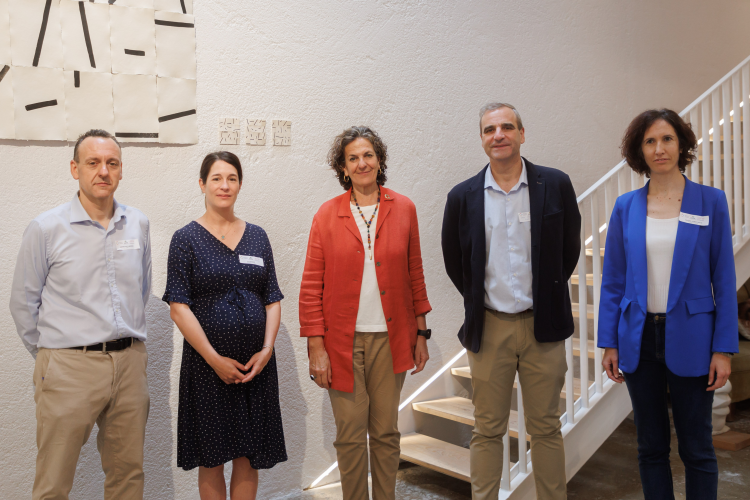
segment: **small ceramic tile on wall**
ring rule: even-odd
[[[245,135],[245,142],[247,145],[262,146],[266,144],[266,120],[253,120],[249,119],[245,120],[246,124]]]
[[[277,120],[273,120],[272,125],[273,130],[274,134],[274,146],[291,146],[291,121]]]
[[[240,145],[240,119],[236,118],[223,118],[219,120],[219,143],[222,145]]]

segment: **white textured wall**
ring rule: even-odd
[[[205,0],[196,2],[199,144],[191,147],[127,146],[124,150],[124,177],[116,198],[144,210],[152,222],[154,295],[160,298],[165,286],[167,250],[172,232],[202,214],[202,200],[197,183],[198,166],[205,153],[217,149],[217,119],[224,116],[293,120],[293,147],[231,147],[243,160],[246,180],[236,209],[241,217],[265,228],[273,244],[281,288],[286,295],[277,349],[282,407],[289,461],[261,474],[261,498],[292,497],[335,460],[329,399],[307,378],[306,345],[298,336],[297,301],[309,225],[318,205],[342,191],[324,164],[330,139],[348,125],[371,124],[389,145],[389,187],[410,197],[418,208],[428,293],[435,311],[427,317],[434,331],[426,373],[408,378],[403,392],[406,396],[460,348],[455,337],[462,315],[459,298],[444,273],[439,243],[444,197],[452,185],[477,172],[486,161],[478,137],[477,109],[488,100],[505,100],[518,106],[524,119],[527,141],[522,152],[534,162],[567,170],[580,193],[619,160],[617,145],[628,120],[646,107],[667,106],[680,110],[750,53],[749,4],[742,0],[641,0],[635,1],[597,0],[509,2],[495,0],[426,2],[399,0],[276,2]],[[34,474],[35,446],[32,359],[22,346],[6,307],[16,254],[24,227],[39,213],[71,199],[77,186],[67,171],[73,148],[64,143],[0,141],[0,333],[3,347],[0,351],[0,499],[28,499]],[[197,498],[197,473],[175,469],[177,391],[182,339],[169,320],[167,307],[155,297],[150,304],[149,365],[152,405],[146,448],[146,495],[148,499]],[[73,499],[100,499],[103,479],[93,437],[82,453]]]

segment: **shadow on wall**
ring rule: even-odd
[[[146,433],[144,466],[145,476],[145,487],[144,498],[159,499],[173,499],[175,494],[172,470],[173,458],[175,451],[172,429],[172,416],[170,406],[170,375],[173,352],[173,325],[169,313],[169,306],[158,298],[152,295],[146,307],[148,330],[148,340],[146,344],[149,358],[147,372],[150,396],[150,410]],[[83,499],[102,499],[104,478],[99,454],[96,448],[97,427],[95,427],[87,443],[82,449],[70,498]]]

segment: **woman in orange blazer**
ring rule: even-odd
[[[337,432],[335,440],[344,500],[368,500],[368,470],[367,439],[368,433],[374,499],[395,499],[395,484],[400,452],[400,435],[397,424],[400,393],[407,370],[416,367],[412,374],[422,371],[428,358],[427,340],[430,336],[424,316],[431,310],[424,282],[416,208],[408,198],[382,186],[386,181],[386,146],[375,132],[367,127],[351,127],[335,138],[328,159],[346,193],[322,204],[313,220],[301,286],[299,312],[302,337],[307,337],[311,380],[329,391]]]

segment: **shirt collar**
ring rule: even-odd
[[[77,191],[73,198],[71,205],[70,217],[69,222],[73,223],[89,221],[93,222],[93,221],[82,205],[79,198],[79,191]],[[114,223],[118,222],[123,217],[125,217],[125,207],[121,205],[113,198],[114,213],[111,222]]]
[[[494,178],[491,171],[491,167],[488,165],[487,170],[485,175],[485,179],[484,188],[491,188],[499,192],[504,192],[497,183]],[[517,183],[507,194],[516,190],[520,188],[520,186],[524,185],[528,186],[527,173],[527,169],[526,164],[524,159],[522,157],[522,170],[521,174]]]

